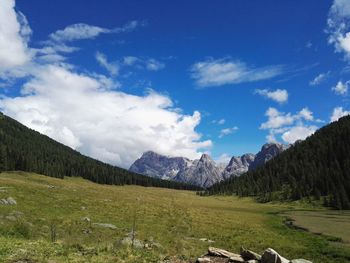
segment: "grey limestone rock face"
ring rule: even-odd
[[[238,176],[248,171],[249,167],[254,160],[256,155],[252,154],[244,154],[244,155],[236,157],[232,157],[229,163],[226,167],[223,172],[223,179],[227,179],[231,177],[232,176]]]
[[[282,144],[278,143],[268,143],[263,145],[261,149],[256,155],[254,160],[249,167],[249,170],[254,170],[261,166],[284,151],[289,148],[289,145]]]
[[[158,154],[151,151],[149,151],[144,153],[141,157],[134,162],[129,169],[130,171],[150,176],[157,178],[168,180],[172,180],[179,172],[184,170],[193,162],[187,158],[179,157],[170,157]]]
[[[222,180],[222,176],[221,169],[215,162],[208,154],[203,154],[199,160],[193,161],[192,165],[183,171],[178,174],[175,178],[175,180],[204,187],[208,187]]]
[[[217,163],[207,154],[203,154],[200,159],[192,160],[182,157],[176,157],[166,156],[150,151],[146,152],[132,164],[129,170],[133,172],[157,178],[182,182],[206,188],[211,186],[216,183],[228,179],[232,176],[239,176],[248,171],[253,170],[264,164],[288,148],[289,146],[277,143],[270,143],[264,145],[261,150],[256,155],[249,153],[238,157],[233,156],[228,164],[222,163]]]

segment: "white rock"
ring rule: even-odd
[[[203,263],[212,262],[210,258],[206,257],[202,257],[197,259],[197,263]]]
[[[117,227],[115,225],[107,223],[93,223],[93,225],[102,227],[111,229],[115,230],[113,229],[117,229]]]
[[[214,256],[224,257],[229,258],[242,259],[242,262],[244,262],[243,258],[238,254],[232,253],[228,251],[221,249],[213,247],[209,247],[208,250],[208,254]]]

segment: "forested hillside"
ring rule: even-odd
[[[196,187],[180,183],[156,179],[130,172],[124,169],[112,166],[85,156],[76,151],[53,140],[48,137],[28,128],[16,121],[6,116],[1,113],[0,118],[0,171],[9,171],[18,170],[38,173],[53,177],[62,178],[65,176],[79,176],[97,183],[104,184],[119,185],[130,184],[145,186],[150,186],[194,190],[199,189]]]
[[[281,200],[297,200],[308,197],[323,201],[326,206],[330,206],[339,209],[350,209],[350,116],[347,116],[318,130],[315,134],[311,136],[304,141],[299,142],[255,171],[249,172],[239,177],[233,177],[226,181],[215,185],[208,190],[205,194],[236,194],[240,196],[256,196],[260,201]]]

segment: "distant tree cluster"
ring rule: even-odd
[[[85,156],[74,150],[48,137],[28,128],[16,121],[0,113],[0,171],[16,171],[18,170],[37,173],[58,178],[64,178],[64,176],[78,176],[100,184],[121,185],[134,185],[159,187],[188,190],[199,190],[198,187],[193,186],[182,183],[157,179],[130,172],[124,169],[107,164]]]
[[[265,202],[273,200],[298,200],[304,198],[311,198],[324,201],[324,205],[339,209],[350,209],[350,117],[347,116],[318,130],[315,134],[303,141],[295,143],[293,146],[261,167],[254,171],[249,172],[239,177],[233,177],[226,181],[214,185],[205,192],[200,194],[235,194],[239,196],[255,196],[260,201]]]

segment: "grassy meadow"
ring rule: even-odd
[[[350,253],[349,240],[341,236],[342,242],[330,241],[328,237],[290,228],[284,222],[286,212],[289,217],[304,213],[303,210],[324,214],[327,210],[302,204],[281,204],[277,203],[259,204],[248,198],[241,199],[230,196],[199,197],[195,192],[133,186],[116,186],[98,185],[79,178],[57,179],[34,174],[18,172],[0,173],[0,199],[13,197],[18,205],[0,205],[0,262],[164,262],[177,259],[177,262],[192,262],[206,251],[210,245],[236,252],[243,246],[260,253],[270,246],[288,258],[304,258],[319,262],[350,262]],[[325,232],[329,236],[337,236],[345,226],[349,232],[350,213],[342,213],[340,223],[332,217],[324,217],[332,226],[332,230]],[[154,244],[152,248],[135,249],[124,245],[120,242],[133,228],[134,224],[136,231],[136,238],[148,244]],[[320,220],[294,218],[296,223],[302,224],[307,221],[306,228],[317,225]],[[327,227],[327,221],[323,221],[319,224]],[[321,225],[317,232],[325,231]],[[337,216],[337,212],[331,211]]]

